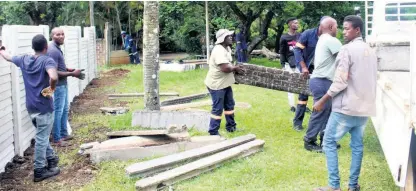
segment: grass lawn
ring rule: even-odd
[[[225,163],[221,167],[192,179],[181,182],[175,185],[175,190],[196,191],[206,191],[233,190],[240,191],[251,190],[300,191],[309,190],[318,186],[327,185],[327,176],[326,163],[324,155],[305,151],[303,147],[303,137],[305,132],[297,132],[292,129],[291,121],[294,114],[290,112],[286,93],[277,91],[243,85],[233,85],[235,100],[239,102],[247,102],[253,106],[248,109],[242,109],[236,108],[236,121],[241,131],[231,134],[224,131],[224,120],[219,133],[228,138],[253,133],[259,139],[266,140],[264,151],[244,159],[240,159]],[[365,146],[360,182],[363,190],[382,191],[398,190],[394,183],[383,154],[375,132],[369,123],[366,129],[364,142]],[[98,172],[93,180],[80,190],[120,191],[125,190],[133,190],[137,178],[131,179],[125,175],[125,167],[140,160],[124,161],[100,162]],[[74,113],[72,123],[81,124],[87,124],[85,128],[76,130],[75,136],[90,136],[90,132],[95,128],[104,126],[116,130],[130,128],[132,111],[143,108],[143,99],[139,98],[129,103],[130,112],[121,116],[104,116],[99,113],[81,116]],[[208,70],[198,70],[181,73],[171,72],[160,72],[160,92],[179,92],[181,96],[198,93],[206,91],[203,81]],[[132,70],[117,86],[107,87],[119,93],[143,91],[143,72],[141,66],[126,66],[122,68]],[[349,136],[346,136],[340,143],[342,147],[339,153],[339,163],[342,189],[344,190],[348,187],[349,168],[351,157],[351,151],[349,147]],[[253,59],[252,63],[281,68],[279,62],[271,62],[266,59]],[[73,163],[72,156],[77,152],[60,153],[63,164]],[[198,132],[192,131],[193,135],[206,135],[206,132]],[[310,115],[306,114],[304,125],[306,127]],[[202,107],[208,110],[210,107]]]

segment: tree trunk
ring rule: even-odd
[[[132,7],[128,6],[128,22],[129,34],[131,35],[132,34],[131,31],[130,19],[131,15],[131,8]]]
[[[270,11],[268,11],[266,15],[265,19],[262,23],[260,34],[260,36],[255,38],[248,46],[248,50],[247,51],[249,55],[252,51],[253,51],[255,47],[261,43],[261,42],[267,38],[268,34],[268,29],[272,19],[274,15],[274,12]]]
[[[284,29],[284,23],[285,22],[281,21],[278,26],[277,30],[275,30],[277,34],[276,35],[275,48],[275,52],[278,53],[279,53],[280,49],[280,39],[283,33]]]
[[[160,110],[159,89],[159,1],[144,1],[143,38],[143,51],[144,83],[144,98],[145,108],[149,110]]]
[[[122,26],[121,24],[119,11],[118,7],[118,3],[116,2],[114,2],[114,7],[116,11],[117,20],[119,27],[120,33],[122,30]],[[124,43],[124,39],[122,39],[122,44],[123,48],[125,46]]]

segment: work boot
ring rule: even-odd
[[[34,182],[39,182],[48,178],[58,175],[60,173],[60,169],[58,168],[56,168],[49,170],[45,167],[44,168],[36,169],[34,171]]]
[[[303,126],[301,125],[295,125],[294,124],[293,129],[299,132],[304,130]]]
[[[47,159],[48,165],[47,164],[47,169],[50,170],[56,168],[58,168],[59,158],[58,156],[55,156],[49,159]]]
[[[319,144],[318,146],[316,142],[304,142],[304,148],[309,151],[314,152],[322,153],[323,151],[322,152],[322,147],[319,146]]]
[[[68,142],[61,140],[57,142],[54,142],[53,145],[60,147],[67,147],[73,145]]]
[[[354,188],[349,188],[348,191],[360,191],[360,185],[356,184],[358,185]]]
[[[73,136],[69,135],[65,137],[60,140],[67,141],[74,139],[73,138]]]

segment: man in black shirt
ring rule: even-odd
[[[280,62],[283,69],[290,72],[295,72],[299,73],[298,69],[296,67],[296,63],[293,50],[294,50],[298,37],[299,39],[300,33],[297,32],[298,28],[298,22],[296,18],[290,18],[287,20],[287,24],[289,29],[288,33],[282,35],[280,39]],[[296,108],[295,107],[295,103],[294,94],[292,93],[288,93],[288,98],[291,112],[295,112]]]

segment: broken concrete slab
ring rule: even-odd
[[[197,141],[198,142],[184,141],[178,142],[162,145],[147,147],[133,147],[113,149],[105,149],[87,150],[88,154],[90,154],[90,160],[94,163],[98,163],[103,161],[114,160],[123,160],[140,159],[152,157],[159,157],[168,155],[184,151],[201,147],[211,144],[217,143],[224,140],[222,139],[217,139],[219,140]]]
[[[119,131],[107,132],[106,135],[110,138],[115,138],[133,136],[159,136],[171,134],[176,133],[183,133],[187,131],[187,129],[186,125],[171,125],[165,130],[133,130]]]
[[[160,135],[166,135],[167,133],[167,131],[165,130],[140,130],[138,131],[121,131],[107,132],[106,135],[110,138],[124,137],[131,136],[143,136]]]
[[[122,107],[101,107],[100,109],[103,114],[111,115],[115,115],[127,113],[129,110],[128,108]]]
[[[187,132],[183,132],[185,133],[180,133],[167,135],[153,136],[135,136],[125,137],[107,140],[99,144],[94,146],[91,150],[102,149],[115,149],[132,147],[145,146],[149,146],[166,144],[174,142],[189,140],[189,133]]]
[[[231,160],[248,156],[258,152],[263,148],[265,142],[262,140],[256,140],[249,142],[227,150],[221,152],[201,159],[195,161],[173,169],[163,172],[154,176],[142,179],[136,182],[135,186],[136,190],[143,191],[154,191],[163,187],[175,184],[177,182],[191,178],[215,168],[216,166],[225,162]]]
[[[195,100],[202,99],[210,96],[209,92],[204,92],[206,93],[195,94],[187,96],[180,97],[167,100],[161,102],[161,106],[175,105],[178,104],[189,103]]]
[[[210,118],[210,112],[206,111],[156,111],[142,110],[140,111],[134,111],[132,119],[132,126],[138,126],[146,128],[159,129],[165,129],[168,125],[173,124],[183,124],[190,128],[194,127],[200,131],[208,131]]]
[[[194,161],[200,158],[214,154],[228,149],[251,141],[255,140],[256,136],[252,134],[247,135],[238,137],[224,141],[218,143],[205,146],[200,148],[194,149],[171,155],[159,158],[130,165],[126,169],[127,175],[132,176],[139,176],[143,177],[151,175],[165,170],[170,169],[179,164],[184,164],[182,163]],[[203,142],[220,139],[220,136],[200,136],[196,137],[192,137],[190,142]]]

